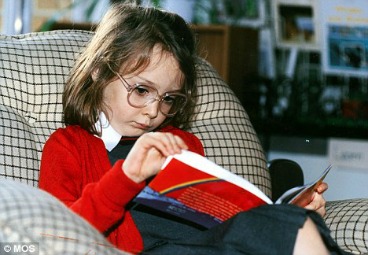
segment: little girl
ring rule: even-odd
[[[196,94],[195,41],[190,29],[180,16],[151,8],[120,4],[114,4],[101,21],[93,38],[77,62],[65,87],[63,98],[64,121],[67,127],[56,130],[46,142],[42,156],[39,186],[61,200],[72,210],[82,216],[107,237],[110,242],[122,250],[134,253],[165,254],[326,254],[333,250],[342,253],[330,237],[321,217],[315,212],[293,206],[263,206],[240,214],[212,229],[200,229],[152,211],[132,209],[132,200],[158,171],[166,158],[185,149],[204,155],[204,150],[199,139],[185,130],[194,111]],[[313,208],[323,214],[325,202],[321,194],[328,186],[323,183],[308,208]]]

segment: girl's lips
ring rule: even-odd
[[[150,126],[148,125],[136,122],[134,122],[134,126],[139,129],[145,130],[149,130],[150,128]]]

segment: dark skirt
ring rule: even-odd
[[[293,253],[295,243],[298,231],[304,224],[307,217],[310,217],[316,225],[326,245],[332,254],[348,254],[341,251],[330,235],[330,231],[326,226],[322,218],[317,213],[294,206],[290,205],[266,205],[244,212],[238,214],[224,223],[220,224],[213,228],[204,230],[172,219],[164,218],[154,214],[140,211],[136,211],[132,212],[133,217],[142,235],[144,242],[144,250],[141,254],[157,254],[161,255],[170,254],[186,255],[211,254],[263,254],[267,255],[274,254],[280,254],[285,255]]]

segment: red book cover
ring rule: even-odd
[[[255,186],[246,180],[217,165],[201,155],[187,151],[183,151],[182,153],[169,158],[164,165],[162,170],[136,198],[136,202],[182,218],[208,228],[212,227],[228,219],[238,213],[268,203],[272,203],[270,199]]]
[[[254,185],[245,179],[225,169],[206,158],[198,154],[188,151],[184,151],[180,154],[177,154],[168,158],[164,164],[161,171],[153,179],[138,195],[134,200],[137,204],[141,204],[197,224],[207,228],[212,227],[228,219],[238,213],[261,205],[272,204],[272,201],[260,190]],[[288,190],[275,202],[276,204],[285,203],[291,203],[303,207],[307,205],[313,198],[315,190],[324,179],[331,168],[330,164],[317,180],[311,183]]]

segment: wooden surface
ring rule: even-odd
[[[235,92],[243,93],[245,84],[250,77],[258,74],[258,60],[259,56],[258,49],[258,31],[251,28],[239,27],[224,25],[193,25],[192,27],[198,39],[198,50],[200,55],[211,63],[219,73],[224,80],[230,85]]]

